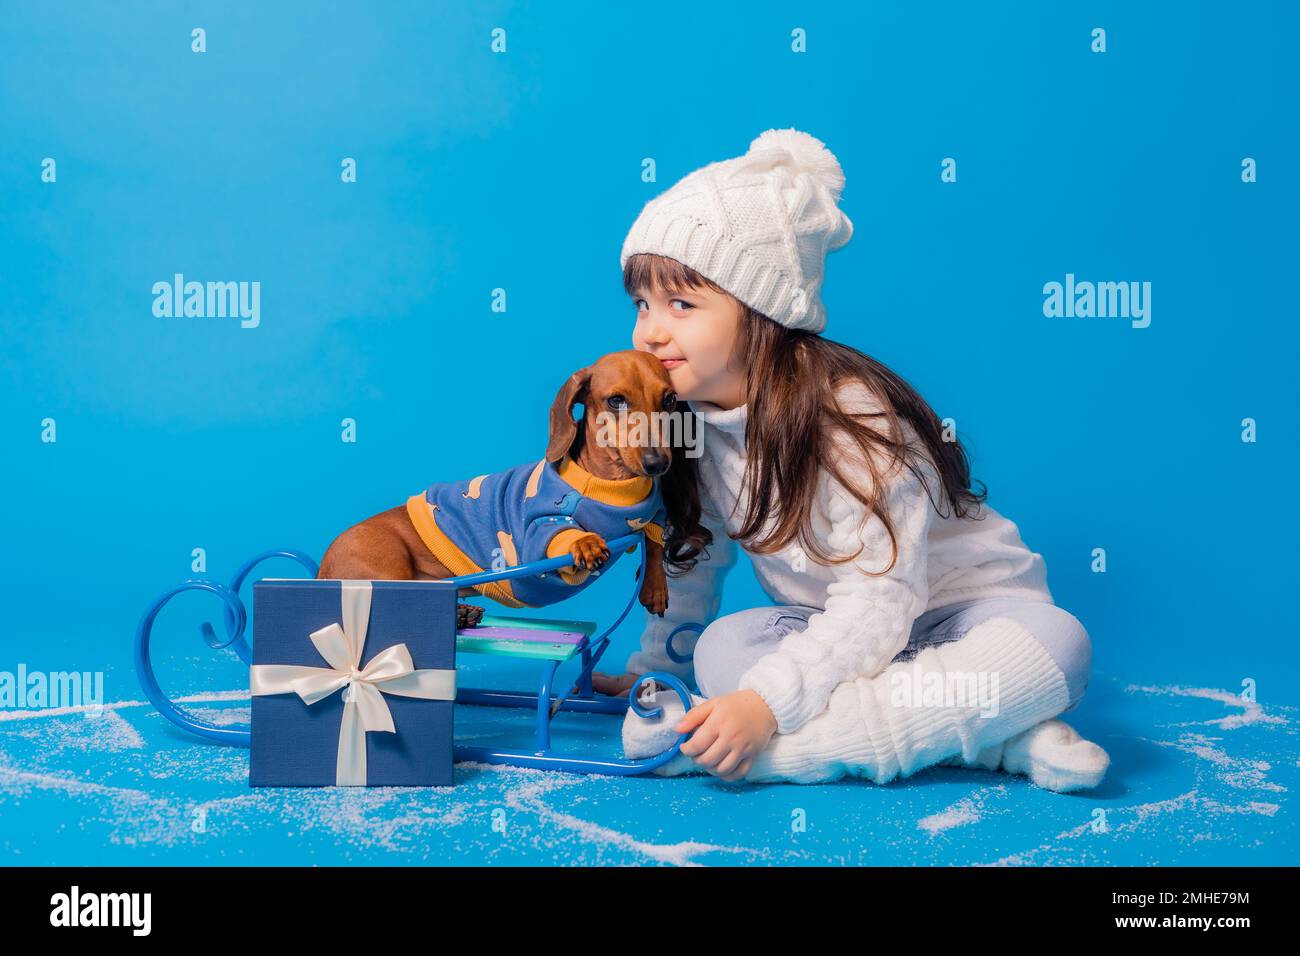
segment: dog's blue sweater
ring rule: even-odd
[[[408,512],[420,536],[438,560],[457,576],[484,570],[498,570],[568,553],[570,543],[583,533],[597,533],[607,542],[639,530],[661,545],[666,514],[657,480],[642,476],[621,480],[606,480],[590,474],[566,456],[559,462],[527,462],[501,472],[458,481],[437,483],[408,500]],[[582,570],[571,568],[477,586],[476,591],[510,606],[542,607],[572,596],[616,561],[621,551],[612,551],[603,568]]]

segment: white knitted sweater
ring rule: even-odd
[[[779,733],[789,734],[826,709],[832,691],[841,682],[880,673],[906,645],[915,619],[927,610],[976,597],[1019,596],[1050,602],[1044,558],[1023,545],[1017,526],[984,504],[977,520],[937,514],[920,482],[904,467],[898,464],[887,477],[886,503],[898,538],[898,561],[887,575],[866,576],[865,571],[880,571],[890,562],[890,539],[881,521],[864,506],[822,469],[810,523],[820,547],[836,555],[853,554],[861,541],[866,544],[856,561],[825,567],[799,549],[797,537],[783,552],[750,555],[757,579],[774,605],[805,605],[824,609],[811,617],[805,631],[788,634],[776,651],[760,659],[740,680],[740,688],[757,691],[774,713]],[[747,502],[742,500],[747,405],[727,410],[706,402],[692,402],[699,419],[702,453],[698,461],[703,522],[715,538],[691,572],[668,579],[669,603],[663,618],[647,613],[640,649],[627,660],[627,670],[642,673],[658,669],[693,681],[693,666],[671,662],[664,650],[666,636],[683,622],[710,623],[718,614],[724,577],[737,561],[737,543],[727,535],[738,530]],[[836,392],[842,408],[851,412],[879,409],[864,387],[854,382]],[[856,461],[859,488],[868,489],[871,480],[854,444],[838,441],[848,467]],[[672,640],[678,653],[694,648],[695,634],[683,631]],[[929,462],[924,463],[935,500],[943,502],[941,485]],[[873,427],[884,429],[884,419],[873,419]]]

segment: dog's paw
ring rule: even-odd
[[[482,606],[464,604],[457,604],[456,609],[456,629],[463,629],[476,626],[482,618],[485,610]]]
[[[649,613],[662,616],[668,607],[668,589],[666,584],[648,585],[640,592],[640,603],[646,608]]]
[[[574,566],[581,570],[598,568],[604,565],[608,559],[610,552],[604,540],[598,535],[590,533],[574,541],[569,551],[574,558]]]

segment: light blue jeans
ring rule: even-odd
[[[929,610],[915,620],[906,646],[893,661],[909,661],[925,646],[959,640],[976,625],[996,616],[1016,620],[1038,640],[1064,674],[1070,698],[1066,711],[1075,710],[1086,689],[1090,675],[1091,643],[1085,628],[1074,616],[1054,604],[1017,598],[984,598],[960,602]],[[806,629],[810,617],[822,609],[804,606],[764,606],[717,618],[701,633],[694,651],[695,680],[702,695],[708,698],[736,691],[741,676],[761,658],[774,651],[787,634]]]

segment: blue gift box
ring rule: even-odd
[[[263,579],[254,584],[254,662],[252,670],[250,786],[427,786],[452,784],[456,587],[448,582],[408,581],[351,581],[320,579]]]

